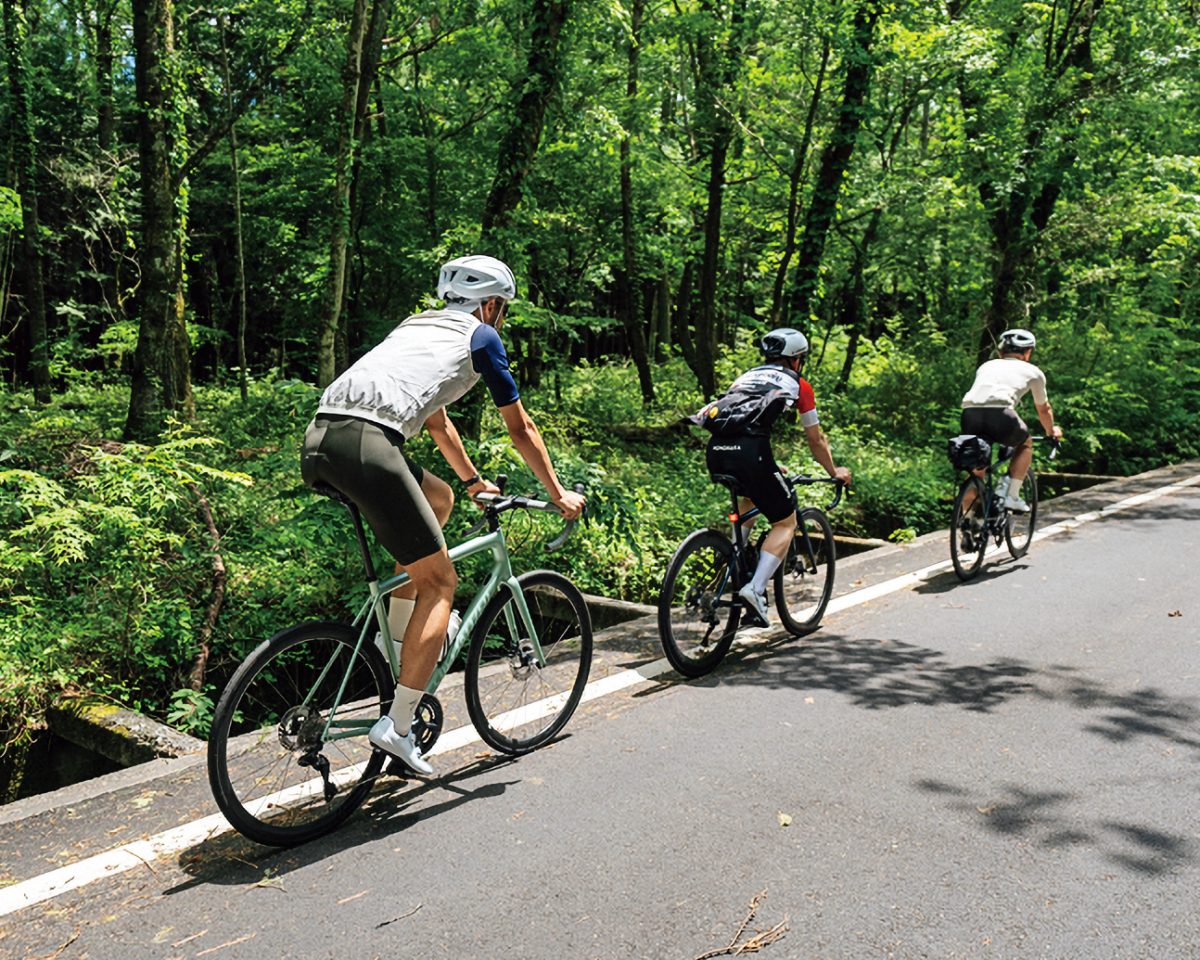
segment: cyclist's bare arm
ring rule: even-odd
[[[441,453],[460,480],[479,475],[463,445],[459,433],[443,406],[427,418],[424,425]],[[497,488],[486,481],[481,480],[467,488],[471,494],[487,491],[497,492]]]
[[[548,492],[551,500],[559,507],[566,519],[576,519],[581,515],[585,500],[580,494],[565,489],[560,482],[540,434],[536,426],[525,410],[521,401],[517,401],[499,408],[510,437],[518,452]]]
[[[849,469],[835,464],[827,438],[818,423],[804,428],[807,441],[811,452],[815,460],[825,469],[829,476],[842,481],[846,485],[851,484],[851,473]]]
[[[1035,404],[1038,416],[1046,434],[1060,440],[1063,434],[1061,428],[1055,425],[1052,407],[1048,400],[1043,404]]]

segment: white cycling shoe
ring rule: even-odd
[[[1022,499],[1018,496],[1006,496],[1003,500],[1003,507],[1015,513],[1026,513],[1030,512],[1030,506]]]
[[[768,627],[770,623],[765,594],[760,595],[754,592],[752,584],[747,584],[738,591],[738,595],[743,601],[746,607],[751,625],[762,627]]]
[[[431,776],[434,772],[432,766],[423,758],[412,729],[403,737],[399,735],[391,717],[385,715],[378,720],[369,731],[368,738],[372,745],[402,762],[414,772],[426,776]]]

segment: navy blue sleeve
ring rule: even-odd
[[[473,369],[481,375],[497,407],[507,406],[519,400],[519,391],[510,371],[507,353],[499,336],[495,329],[485,324],[480,324],[472,334],[470,344]]]

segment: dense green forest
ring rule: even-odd
[[[521,290],[504,331],[525,398],[567,480],[587,483],[594,520],[554,559],[539,553],[552,526],[516,520],[519,564],[567,567],[586,590],[647,600],[676,541],[692,527],[721,518],[722,494],[704,483],[702,441],[676,423],[754,359],[754,337],[773,325],[797,325],[814,344],[807,367],[837,459],[855,470],[855,493],[835,519],[842,531],[903,539],[943,524],[953,475],[941,452],[974,367],[1006,326],[1032,327],[1073,468],[1119,474],[1200,453],[1200,11],[1195,0],[671,0],[216,0],[3,0],[0,184],[0,744],[27,736],[50,698],[65,690],[105,694],[203,735],[217,690],[240,656],[275,629],[306,616],[343,614],[356,588],[355,556],[340,508],[304,493],[296,451],[322,385],[430,297],[439,263],[461,253],[490,253],[512,264]],[[477,396],[454,410],[478,464],[533,489],[494,412]],[[780,460],[805,467],[804,444],[784,438]],[[447,475],[425,437],[415,455]],[[471,522],[460,506],[450,534]]]

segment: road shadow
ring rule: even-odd
[[[1016,560],[1008,554],[994,558],[989,558],[976,576],[966,581],[960,580],[952,569],[938,574],[913,587],[913,592],[925,595],[933,595],[944,594],[959,590],[966,590],[998,580],[1011,573],[1024,570],[1030,566],[1026,556]]]
[[[911,706],[953,706],[984,714],[1015,698],[1024,697],[1064,704],[1084,714],[1082,730],[1112,743],[1124,743],[1143,738],[1200,753],[1200,707],[1194,698],[1180,698],[1149,686],[1118,692],[1066,665],[1036,665],[1019,658],[997,657],[982,663],[952,663],[942,651],[888,637],[853,637],[822,631],[801,641],[785,636],[745,650],[734,649],[714,673],[691,683],[702,686],[739,685],[802,690],[825,690],[838,694],[857,707],[874,710]],[[658,689],[683,682],[672,673],[663,677]]]
[[[982,664],[953,664],[940,651],[890,638],[861,638],[822,632],[818,635],[800,640],[784,637],[749,650],[731,652],[724,666],[704,680],[714,685],[743,685],[832,691],[860,708],[875,710],[918,704],[928,706],[949,704],[984,713],[1015,696],[1033,694],[1034,688],[1028,680],[1035,668],[1019,659],[998,658]]]
[[[924,779],[913,784],[920,791],[940,797],[945,806],[960,818],[1000,837],[1019,839],[1025,843],[1049,849],[1085,847],[1094,849],[1106,860],[1122,870],[1150,878],[1174,873],[1195,860],[1195,842],[1182,834],[1164,832],[1152,827],[1104,818],[1082,818],[1072,805],[1081,799],[1079,795],[1063,791],[1031,790],[1018,785],[1005,784],[988,793],[979,793],[944,781]]]
[[[180,851],[176,863],[191,879],[163,891],[168,896],[205,884],[232,885],[281,884],[286,874],[355,848],[401,832],[424,820],[431,819],[469,802],[501,797],[509,787],[521,782],[520,778],[508,780],[491,780],[469,789],[465,786],[478,778],[504,769],[517,761],[515,757],[491,756],[470,762],[434,780],[404,780],[381,774],[364,805],[331,833],[295,847],[279,848],[261,845],[234,832],[226,832]],[[441,794],[446,796],[432,803],[424,802]]]

